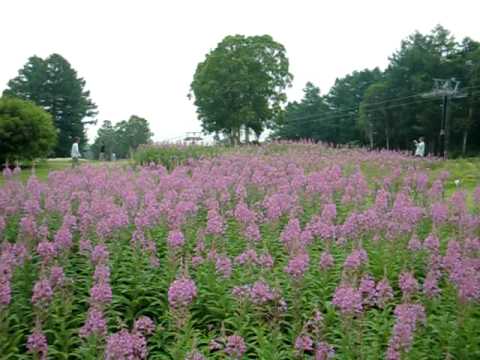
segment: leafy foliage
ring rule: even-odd
[[[4,97],[0,99],[0,161],[12,160],[29,160],[41,157],[46,157],[55,145],[57,139],[57,135],[53,125],[51,116],[41,108],[28,101],[12,98]]]
[[[164,144],[156,144],[141,146],[138,148],[134,155],[135,162],[139,165],[151,165],[149,164],[161,165],[170,170],[179,165],[182,165],[191,160],[207,159],[217,156],[225,150],[220,146],[187,145],[166,143]]]
[[[19,70],[19,75],[8,82],[8,87],[3,94],[31,101],[44,109],[51,114],[55,127],[59,130],[58,141],[55,148],[55,157],[68,157],[73,139],[79,136],[81,144],[86,142],[84,126],[93,120],[85,121],[85,118],[91,118],[96,115],[96,105],[91,101],[89,91],[84,90],[85,80],[77,76],[77,72],[73,69],[68,61],[59,54],[52,54],[45,59],[35,56],[31,57],[23,68]]]
[[[269,35],[247,37],[240,35],[226,37],[207,55],[205,60],[198,64],[191,87],[194,96],[198,114],[204,131],[208,133],[224,133],[229,137],[232,143],[240,143],[240,128],[245,128],[247,132],[251,130],[258,136],[278,117],[281,111],[281,106],[286,100],[285,88],[291,84],[292,76],[289,72],[289,64],[284,46],[274,41]]]
[[[465,96],[452,99],[450,106],[450,146],[454,153],[467,153],[467,145],[476,152],[480,147],[480,120],[480,56],[479,43],[469,38],[457,42],[444,27],[438,26],[429,35],[416,32],[402,41],[400,49],[392,54],[389,66],[383,72],[378,69],[358,71],[336,80],[335,84],[325,96],[312,92],[313,85],[307,84],[304,98],[300,103],[294,102],[287,105],[284,119],[275,130],[273,136],[282,139],[310,139],[343,144],[353,143],[378,148],[412,150],[413,139],[423,136],[427,143],[427,151],[431,154],[439,154],[442,150],[440,135],[442,113],[441,98],[422,96],[431,91],[435,78],[446,79],[455,78],[461,81],[460,92]],[[311,98],[313,94],[316,98],[316,102],[322,106],[312,107]]]
[[[118,158],[126,158],[132,153],[141,145],[147,144],[151,142],[151,138],[153,134],[150,130],[149,125],[147,120],[132,114],[128,121],[122,120],[113,126],[111,122],[107,120],[103,122],[102,126],[98,131],[97,136],[91,150],[97,158],[103,145],[108,159],[111,155],[114,152]]]

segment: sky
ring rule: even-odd
[[[361,0],[312,1],[254,0],[231,1],[227,0],[182,0],[168,1],[154,0],[116,1],[102,0],[0,0],[0,93],[5,88],[8,80],[16,76],[31,55],[46,57],[53,53],[60,53],[86,81],[86,89],[90,90],[92,99],[98,106],[98,125],[89,127],[88,134],[91,141],[103,120],[119,121],[128,119],[133,114],[146,118],[149,122],[156,141],[179,140],[188,132],[202,130],[193,103],[187,96],[196,66],[227,35],[243,34],[248,36],[268,34],[285,46],[294,78],[292,86],[288,91],[289,101],[301,99],[303,89],[307,81],[312,81],[325,94],[338,78],[357,70],[378,67],[385,68],[389,58],[400,46],[400,42],[415,31],[428,33],[438,24],[444,25],[458,39],[468,36],[480,42],[480,25],[479,20],[480,0],[435,1],[425,0]]]

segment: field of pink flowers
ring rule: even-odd
[[[129,169],[122,167],[88,167],[51,173],[47,182],[40,182],[33,176],[24,184],[12,173],[4,173],[6,180],[0,190],[0,357],[4,359],[305,359],[480,359],[480,187],[468,192],[459,187],[450,197],[445,195],[444,187],[454,181],[446,171],[434,176],[431,170],[436,160],[417,159],[398,153],[345,149],[335,150],[312,144],[292,144],[250,148],[209,159],[193,161],[169,171],[160,166]]]

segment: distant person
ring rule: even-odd
[[[74,142],[71,149],[72,167],[73,168],[77,166],[78,166],[79,162],[79,157],[80,159],[81,155],[79,151],[79,146],[78,146],[80,139],[79,137],[75,137],[74,140]]]
[[[116,154],[114,153],[112,153],[111,158],[112,161],[116,161]]]
[[[105,146],[106,145],[102,144],[100,149],[99,160],[102,161],[105,159]]]
[[[425,155],[425,145],[424,138],[420,136],[419,141],[414,140],[414,143],[416,147],[415,154],[415,156],[424,157]]]

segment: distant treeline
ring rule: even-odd
[[[453,89],[458,82],[458,90],[448,104],[447,114],[448,118],[447,133],[443,132],[449,139],[449,152],[454,155],[480,152],[480,43],[469,38],[458,41],[444,27],[438,26],[430,33],[426,35],[416,32],[401,43],[400,49],[391,56],[389,66],[383,72],[377,68],[358,71],[338,79],[327,94],[321,95],[319,88],[310,82],[305,86],[303,99],[299,102],[289,102],[283,115],[274,128],[273,137],[279,139],[308,139],[338,144],[354,144],[370,146],[374,148],[403,149],[413,149],[413,140],[421,136],[425,137],[428,153],[439,154],[443,152],[442,120],[445,109],[442,96],[427,96],[434,89],[435,79],[451,80],[449,84],[437,80],[437,86],[448,86]]]

